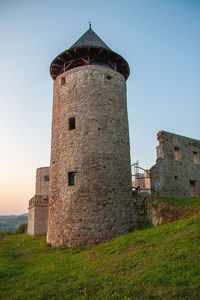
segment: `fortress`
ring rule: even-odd
[[[28,234],[32,235],[47,233],[47,243],[57,247],[63,245],[67,247],[92,244],[103,242],[119,235],[127,233],[134,228],[136,219],[132,198],[132,184],[126,94],[126,80],[129,75],[129,67],[127,62],[118,54],[112,51],[96,34],[90,26],[89,30],[70,48],[59,55],[53,60],[50,69],[51,75],[54,80],[51,155],[50,168],[38,168],[36,175],[36,194],[29,202]],[[194,140],[164,132],[158,134],[159,142],[157,164],[151,168],[149,185],[153,194],[157,195],[161,194],[168,195],[173,191],[173,195],[200,197],[200,167],[199,163],[200,141]],[[177,159],[177,148],[181,154],[181,159]],[[189,150],[191,158],[188,162]],[[185,187],[182,193],[183,183]]]

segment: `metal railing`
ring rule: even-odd
[[[132,178],[134,178],[134,181],[135,185],[132,185],[132,189],[133,193],[137,196],[144,195],[151,195],[151,187],[150,183],[151,177],[150,179],[150,174],[149,170],[143,168],[139,166],[139,161],[136,161],[135,163],[131,165],[131,168],[135,167],[134,168],[134,172],[133,170]],[[144,171],[144,173],[139,173],[140,170]]]

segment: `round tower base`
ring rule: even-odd
[[[49,214],[48,219],[47,242],[54,246],[60,246],[64,245],[67,247],[100,243],[129,232],[133,228],[134,218],[131,195],[131,173],[126,94],[126,83],[124,77],[117,71],[101,66],[90,65],[75,68],[60,75],[56,78],[54,88],[53,120],[52,125],[52,138],[49,199]],[[72,128],[70,128],[70,120],[74,120]]]

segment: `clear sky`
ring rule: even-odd
[[[150,168],[156,161],[156,135],[159,130],[164,130],[200,140],[200,0],[194,0],[92,0],[77,1],[65,0],[0,0],[0,106],[0,150],[0,214],[22,213],[27,212],[28,201],[35,193],[35,172],[36,168],[49,165],[50,155],[51,121],[53,82],[49,73],[49,66],[54,57],[71,46],[88,28],[88,21],[92,22],[92,28],[112,50],[123,56],[129,63],[131,74],[127,82],[130,137],[132,162],[139,160],[142,168]]]

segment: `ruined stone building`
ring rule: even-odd
[[[47,230],[48,208],[49,186],[49,167],[41,167],[43,168],[38,168],[36,171],[36,188],[34,197],[33,197],[29,200],[28,215],[28,226],[27,233],[30,235],[39,235],[46,234]]]
[[[152,167],[150,171],[151,181],[151,187],[152,195],[159,195],[194,198],[200,198],[200,141],[186,137],[163,131],[159,131],[157,137],[159,142],[159,146],[157,148],[157,157],[156,164]]]
[[[104,242],[114,237],[128,232],[133,227],[134,219],[131,196],[131,172],[126,93],[126,80],[129,75],[129,67],[127,62],[118,54],[112,51],[96,34],[90,27],[87,32],[70,48],[57,56],[53,61],[50,68],[51,75],[54,81],[51,155],[49,193],[49,210],[47,236],[47,242],[54,246],[63,245],[67,246],[82,245]]]

